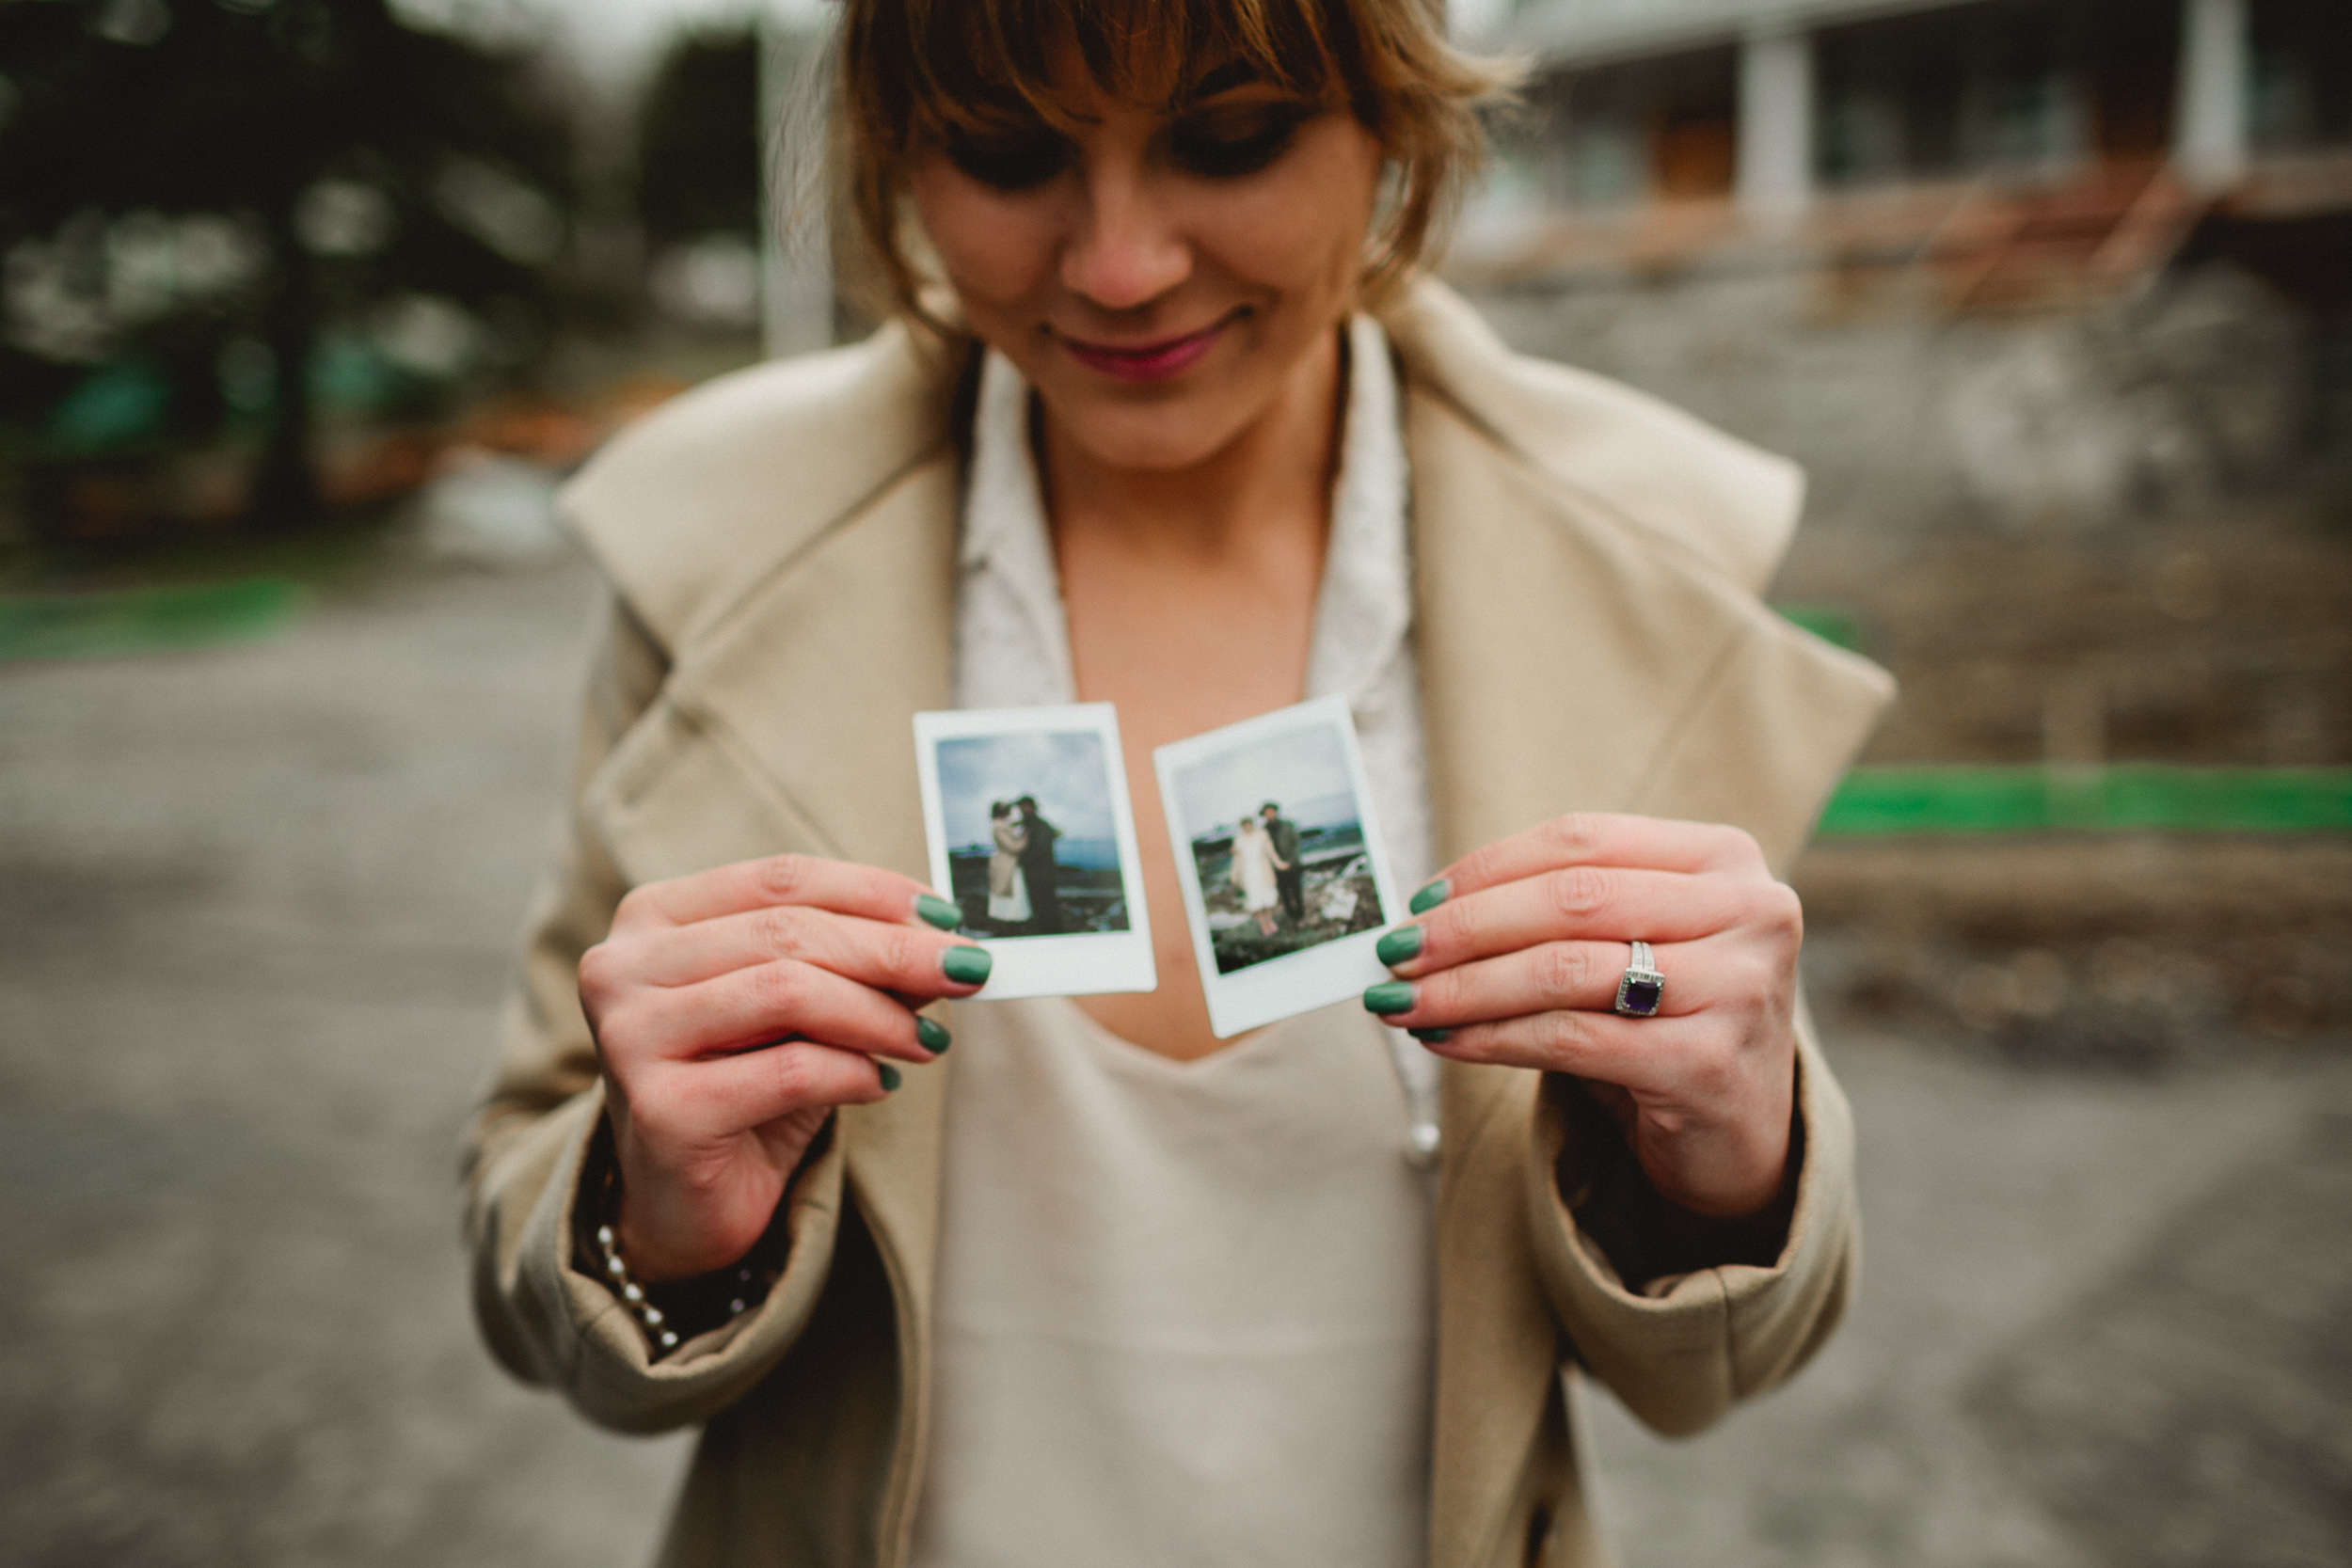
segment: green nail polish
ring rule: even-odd
[[[932,1020],[918,1016],[915,1021],[918,1042],[923,1049],[934,1055],[944,1053],[952,1042],[949,1031]]]
[[[993,955],[983,948],[976,945],[963,945],[948,948],[943,958],[943,969],[948,979],[960,985],[980,986],[986,981],[993,968]]]
[[[877,1063],[881,1085],[886,1092],[896,1091],[901,1085],[901,1075],[896,1067],[886,1062]]]
[[[1407,1031],[1413,1037],[1425,1043],[1440,1043],[1450,1037],[1451,1029],[1443,1027],[1430,1027],[1428,1028],[1414,1028]]]
[[[1384,1016],[1405,1012],[1414,1007],[1416,988],[1407,982],[1388,982],[1370,987],[1363,994],[1363,1005],[1370,1012]]]
[[[1375,943],[1375,954],[1381,963],[1392,967],[1416,958],[1422,949],[1425,934],[1422,927],[1416,926],[1404,926],[1383,934]]]
[[[916,899],[916,912],[921,919],[942,930],[953,930],[961,923],[961,910],[954,903],[929,894],[922,894]]]
[[[1408,909],[1414,915],[1423,913],[1447,900],[1452,893],[1450,879],[1440,879],[1429,883],[1417,892],[1409,901]]]

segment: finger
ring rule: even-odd
[[[1383,1017],[1385,1022],[1406,1028],[1455,1027],[1562,1009],[1613,1011],[1621,976],[1630,962],[1630,947],[1625,942],[1565,942],[1544,943],[1441,971],[1408,984],[1412,1006]],[[1708,979],[1720,979],[1729,963],[1728,954],[1710,965],[1702,951],[1713,943],[1687,943],[1654,949],[1654,960],[1669,977],[1657,1016],[1677,1017],[1703,1010],[1721,999],[1709,994]],[[1384,1002],[1398,999],[1399,992],[1390,991]]]
[[[952,926],[956,909],[913,879],[875,867],[812,856],[789,854],[728,864],[684,878],[640,886],[625,897],[615,914],[614,929],[647,925],[683,926],[754,910],[782,906],[807,906],[894,924],[920,918]]]
[[[692,987],[642,991],[629,998],[624,1018],[606,1020],[602,1033],[656,1042],[653,1053],[667,1060],[690,1060],[753,1049],[791,1036],[850,1050],[926,1063],[938,1053],[922,1042],[925,1033],[944,1050],[943,1031],[919,1029],[915,1014],[889,995],[819,967],[795,960],[784,960],[734,971]]]
[[[867,1055],[802,1039],[712,1061],[672,1067],[667,1117],[676,1132],[695,1141],[716,1140],[768,1124],[791,1114],[816,1108],[876,1102],[888,1094],[879,1063]]]
[[[1683,1075],[1682,1063],[1704,1042],[1706,1026],[1699,1019],[1629,1019],[1593,1010],[1558,1010],[1430,1032],[1422,1036],[1425,1049],[1449,1059],[1565,1073],[1640,1093],[1661,1093],[1679,1084]]]
[[[1692,873],[1710,871],[1765,871],[1766,862],[1751,835],[1728,826],[1622,814],[1591,813],[1558,816],[1515,836],[1488,845],[1458,861],[1413,896],[1412,905],[1416,914],[1451,898],[1570,865],[1617,866]]]
[[[1385,935],[1376,950],[1400,974],[1421,975],[1464,962],[1561,941],[1680,942],[1702,939],[1731,928],[1788,894],[1779,883],[1736,877],[1578,865],[1547,872],[1450,900],[1417,922]]]
[[[813,964],[874,989],[926,1002],[944,996],[968,996],[985,979],[992,958],[985,948],[922,925],[880,921],[789,904],[719,916],[668,931],[636,945],[631,980],[657,986],[691,986],[755,964],[786,960]]]

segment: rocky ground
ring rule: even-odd
[[[563,564],[497,574],[408,569],[338,591],[278,644],[154,658],[0,668],[0,1243],[16,1282],[12,1354],[0,1359],[0,1539],[23,1564],[634,1564],[646,1560],[683,1445],[604,1437],[498,1373],[476,1346],[464,1308],[452,1191],[452,1143],[487,1040],[512,932],[546,840],[591,585]],[[1817,848],[1799,874],[1814,911],[1813,981],[1861,1130],[1868,1269],[1851,1323],[1804,1379],[1692,1443],[1660,1443],[1598,1397],[1589,1404],[1606,1518],[1630,1564],[2339,1564],[2352,1548],[2352,1052],[2318,1011],[2238,1006],[2265,932],[2346,920],[2344,845],[2051,841],[1992,847]]]

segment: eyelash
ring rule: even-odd
[[[1287,150],[1307,116],[1295,110],[1264,114],[1245,135],[1217,137],[1179,126],[1168,138],[1174,161],[1188,173],[1211,180],[1240,179],[1267,167]],[[946,150],[951,162],[966,175],[997,190],[1011,194],[1037,188],[1066,169],[1073,150],[1066,138],[1048,133],[987,143],[951,137]]]
[[[947,158],[964,174],[1001,192],[1017,193],[1041,185],[1058,174],[1069,163],[1070,145],[1064,138],[1049,134],[1041,136],[1013,138],[993,142],[977,142],[950,137],[946,147]]]
[[[1305,118],[1295,111],[1266,114],[1244,135],[1230,137],[1209,137],[1179,128],[1170,137],[1171,149],[1178,162],[1192,173],[1213,179],[1233,179],[1255,173],[1272,164],[1289,148]]]

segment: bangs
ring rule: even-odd
[[[1111,99],[1156,110],[1181,110],[1188,100],[1251,84],[1326,109],[1346,109],[1379,143],[1387,166],[1381,210],[1361,277],[1368,299],[1377,297],[1414,267],[1485,151],[1477,107],[1506,99],[1519,73],[1516,62],[1472,60],[1446,42],[1444,0],[842,0],[833,143],[836,198],[846,205],[854,246],[843,254],[840,273],[875,305],[952,338],[952,325],[922,303],[925,277],[903,209],[905,172],[923,146],[1045,124],[1066,135],[1075,131],[1074,84],[1064,75],[1074,55],[1093,87]]]
[[[1266,84],[1289,96],[1364,112],[1373,106],[1347,85],[1363,77],[1363,54],[1347,8],[1301,0],[907,0],[876,19],[904,28],[901,38],[875,37],[874,45],[902,63],[895,81],[903,101],[881,105],[906,135],[970,131],[1037,119],[1066,129],[1072,121],[1067,83],[1057,74],[1073,49],[1093,87],[1120,101],[1154,106],[1176,104],[1196,94],[1212,75]]]

